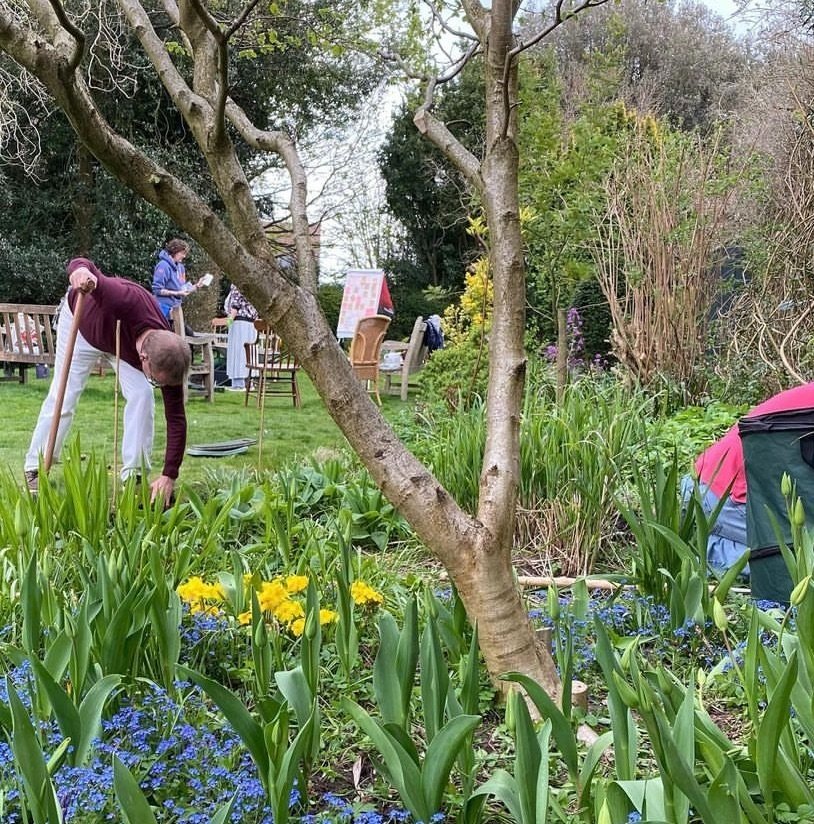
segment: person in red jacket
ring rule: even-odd
[[[190,363],[190,348],[179,336],[168,330],[165,319],[153,295],[137,283],[125,279],[106,276],[88,258],[74,258],[67,266],[70,288],[62,305],[58,321],[54,379],[41,409],[24,465],[26,483],[31,491],[37,491],[39,459],[46,447],[52,423],[57,393],[58,378],[61,374],[79,291],[86,293],[69,371],[54,453],[56,459],[69,429],[78,400],[98,359],[103,356],[116,368],[116,322],[120,320],[118,378],[125,401],[122,448],[122,479],[141,472],[142,465],[148,468],[153,445],[154,425],[154,386],[161,389],[167,427],[167,441],[162,474],[151,483],[151,500],[160,497],[167,503],[171,498],[186,445],[186,421],[183,390]]]
[[[743,448],[736,423],[722,437],[703,452],[695,461],[695,469],[705,513],[711,513],[723,497],[727,498],[711,531],[708,541],[708,564],[719,571],[731,567],[747,548],[746,523],[746,511],[747,489]],[[809,383],[778,393],[750,410],[749,416],[814,407],[814,383]],[[684,480],[684,495],[691,489],[692,480],[688,478]]]

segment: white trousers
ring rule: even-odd
[[[232,382],[243,382],[248,376],[248,369],[246,364],[245,343],[254,343],[257,338],[257,331],[251,321],[235,320],[228,331],[227,345],[226,368],[227,375]]]
[[[121,479],[141,471],[142,465],[149,469],[154,436],[154,389],[141,371],[120,360],[117,378],[125,401],[123,422],[122,457]],[[81,333],[77,333],[60,419],[54,451],[54,461],[58,458],[71,424],[78,401],[99,358],[103,357],[116,369],[115,355],[98,350],[87,342]],[[24,470],[38,469],[40,455],[45,452],[53,418],[59,381],[62,372],[73,316],[66,299],[59,314],[55,361],[53,379],[39,416],[25,460]]]

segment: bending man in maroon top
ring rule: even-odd
[[[54,380],[42,407],[25,460],[25,475],[29,489],[36,490],[40,454],[45,451],[54,411],[58,379],[61,374],[78,291],[86,293],[67,384],[55,447],[56,458],[69,429],[78,400],[99,357],[105,357],[115,368],[116,326],[120,320],[120,360],[118,378],[125,401],[122,449],[122,480],[148,467],[153,445],[154,417],[154,386],[161,388],[167,428],[167,441],[162,474],[151,483],[151,499],[161,496],[168,503],[172,494],[186,445],[186,422],[183,389],[190,363],[189,348],[180,337],[170,331],[155,299],[150,292],[134,282],[104,275],[89,259],[77,258],[70,261],[67,268],[70,285],[58,319]]]

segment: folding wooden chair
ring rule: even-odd
[[[391,341],[384,341],[382,348],[383,352],[393,351],[400,352],[402,356],[401,364],[392,366],[387,365],[386,361],[380,368],[380,373],[385,375],[385,392],[394,394],[398,391],[403,402],[407,400],[409,384],[409,377],[419,371],[426,362],[428,355],[428,349],[424,342],[424,337],[427,325],[422,316],[418,316],[415,321],[411,336],[408,344],[401,344]],[[400,376],[400,383],[397,387],[393,385],[392,378],[396,375]]]
[[[213,345],[215,338],[213,334],[197,333],[191,336],[186,334],[182,307],[178,306],[171,310],[171,317],[174,331],[190,346],[192,355],[189,376],[201,376],[204,395],[209,402],[214,402],[214,387],[215,383]],[[188,384],[184,389],[185,402],[188,397]]]

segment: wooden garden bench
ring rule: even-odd
[[[5,365],[5,371],[0,380],[17,380],[25,384],[28,367],[39,365],[54,366],[56,350],[56,334],[53,325],[59,306],[5,303],[0,303],[0,361]],[[14,375],[15,366],[19,371],[19,377]]]
[[[422,316],[417,316],[408,344],[403,344],[393,341],[385,341],[382,346],[383,351],[397,351],[402,353],[402,360],[400,364],[391,366],[385,365],[379,367],[379,373],[385,376],[385,391],[390,394],[398,391],[402,401],[406,401],[409,387],[409,378],[423,367],[428,357],[428,349],[424,342],[424,336],[427,324]],[[392,376],[400,376],[400,384],[396,385],[392,383]]]

